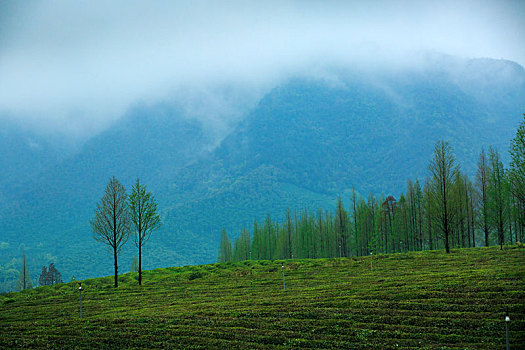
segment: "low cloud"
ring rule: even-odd
[[[518,1],[381,1],[377,2],[321,1],[154,1],[74,1],[57,0],[48,2],[2,2],[0,8],[0,119],[12,119],[41,128],[84,136],[98,132],[120,117],[134,104],[177,100],[190,114],[226,123],[235,118],[266,91],[291,75],[302,74],[322,65],[341,64],[374,67],[412,64],[417,52],[432,51],[467,57],[505,58],[525,64],[525,30],[520,18],[525,11],[525,3]]]

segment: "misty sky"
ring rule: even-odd
[[[338,64],[379,66],[409,64],[418,53],[429,51],[465,57],[485,57],[509,59],[525,65],[525,1],[218,1],[69,1],[61,0],[40,2],[0,0],[0,120],[15,119],[37,127],[80,135],[97,132],[124,114],[127,109],[138,103],[152,104],[176,99],[192,113],[219,119],[234,115],[265,91],[290,75],[310,71],[321,65]]]

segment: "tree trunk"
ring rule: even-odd
[[[114,286],[116,289],[118,286],[118,272],[117,255],[117,248],[115,245],[114,250]]]
[[[139,260],[138,264],[139,280],[139,285],[141,285],[142,281],[142,277],[141,260],[141,248],[142,242],[139,241]]]
[[[469,204],[468,195],[468,188],[466,183],[465,190],[465,200],[466,216],[467,230],[468,246],[470,249],[471,245],[470,224]]]
[[[502,210],[500,205],[499,213],[498,234],[499,232],[500,247],[501,251],[503,249],[504,235],[503,219],[503,215]]]
[[[27,266],[26,263],[26,258],[24,253],[23,266],[23,290],[25,290],[27,288],[26,283],[27,278],[26,273]]]
[[[428,223],[429,237],[429,250],[433,250],[433,246],[432,231],[432,224],[430,214],[429,215]]]
[[[486,213],[486,209],[483,210],[484,214],[484,226],[485,242],[485,246],[488,247],[489,245],[489,239],[488,226]]]
[[[476,246],[475,237],[475,230],[474,213],[474,209],[473,196],[471,196],[471,201],[470,199],[471,207],[471,218],[472,236],[472,247],[474,247]]]
[[[445,244],[446,254],[450,253],[449,240],[449,227],[447,205],[447,191],[446,182],[445,169],[443,166],[443,186],[442,184],[443,192],[443,200],[444,212],[443,210],[444,218],[444,222]]]

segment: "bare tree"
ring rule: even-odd
[[[142,260],[142,248],[149,238],[152,232],[160,228],[161,224],[160,216],[157,212],[157,204],[151,192],[148,192],[145,185],[141,185],[139,179],[137,179],[136,184],[132,187],[132,191],[129,198],[129,208],[130,212],[131,226],[134,232],[133,240],[138,250],[138,260],[139,286],[142,282],[142,270],[141,266]]]
[[[438,141],[435,146],[434,152],[434,156],[429,166],[429,169],[432,175],[431,185],[433,190],[432,202],[435,209],[435,216],[436,222],[442,233],[444,239],[446,252],[450,253],[449,239],[451,231],[451,223],[453,222],[454,214],[452,203],[452,188],[453,180],[457,171],[455,160],[452,150],[448,142],[444,141]]]
[[[95,240],[99,241],[109,246],[113,249],[114,259],[114,286],[118,288],[118,265],[117,258],[121,248],[127,241],[129,234],[129,214],[126,191],[123,185],[113,176],[105,189],[104,195],[101,200],[97,205],[94,218],[90,221],[94,234]]]

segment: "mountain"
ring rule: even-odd
[[[8,244],[0,261],[4,265],[20,255],[23,247],[35,269],[53,260],[65,278],[97,276],[109,273],[113,259],[104,247],[93,240],[89,221],[110,177],[115,175],[128,189],[138,176],[157,197],[164,227],[154,234],[146,246],[144,260],[146,268],[211,262],[215,260],[220,230],[224,227],[234,237],[244,225],[250,229],[254,219],[262,220],[267,213],[279,220],[287,207],[314,210],[318,207],[331,209],[340,194],[346,200],[353,185],[365,197],[370,192],[398,195],[404,190],[407,178],[424,180],[435,142],[440,139],[449,139],[464,172],[473,176],[481,147],[496,146],[507,160],[507,148],[522,116],[525,98],[525,70],[513,62],[486,59],[466,60],[440,56],[430,59],[428,65],[394,70],[359,71],[341,67],[325,69],[322,74],[299,76],[284,81],[266,94],[227,134],[218,139],[212,126],[188,117],[183,110],[168,104],[136,107],[109,129],[86,142],[79,151],[45,170],[31,185],[15,192],[0,215],[4,230],[0,243]],[[121,271],[127,271],[134,250],[129,243],[121,259]]]
[[[506,149],[520,119],[519,101],[524,101],[524,70],[506,62],[493,62],[494,65],[510,66],[516,71],[520,86],[510,85],[506,91],[501,83],[497,92],[510,97],[499,99],[497,103],[480,98],[481,92],[470,85],[463,88],[454,82],[449,71],[408,72],[396,75],[374,77],[358,75],[344,71],[337,74],[337,81],[327,80],[295,79],[275,89],[262,99],[255,110],[221,144],[210,156],[181,171],[176,181],[182,187],[171,196],[186,199],[186,204],[170,212],[183,230],[195,231],[194,222],[204,227],[203,233],[213,227],[215,235],[209,237],[217,239],[218,221],[236,235],[244,225],[250,228],[254,218],[263,219],[267,212],[280,220],[287,207],[315,210],[318,206],[332,208],[338,195],[348,198],[352,185],[365,197],[370,192],[398,195],[405,187],[407,179],[425,178],[435,142],[440,139],[450,139],[463,171],[473,176],[481,147],[494,144],[507,159]],[[237,224],[232,223],[232,216]]]
[[[4,120],[0,132],[0,209],[8,198],[25,187],[38,180],[39,176],[49,169],[50,164],[55,164],[63,160],[73,152],[70,142],[56,137],[42,134],[18,123],[12,121]]]
[[[197,121],[185,118],[177,108],[162,106],[149,108],[137,107],[123,119],[104,132],[85,143],[79,152],[49,167],[32,185],[21,190],[7,206],[0,215],[4,228],[0,241],[7,243],[10,249],[5,249],[2,263],[6,264],[15,256],[25,250],[36,274],[40,266],[52,261],[65,267],[65,277],[93,275],[97,260],[103,260],[107,252],[93,240],[89,222],[107,183],[112,176],[117,176],[129,189],[138,176],[156,193],[162,193],[163,185],[172,173],[185,166],[209,148],[210,138]]]

